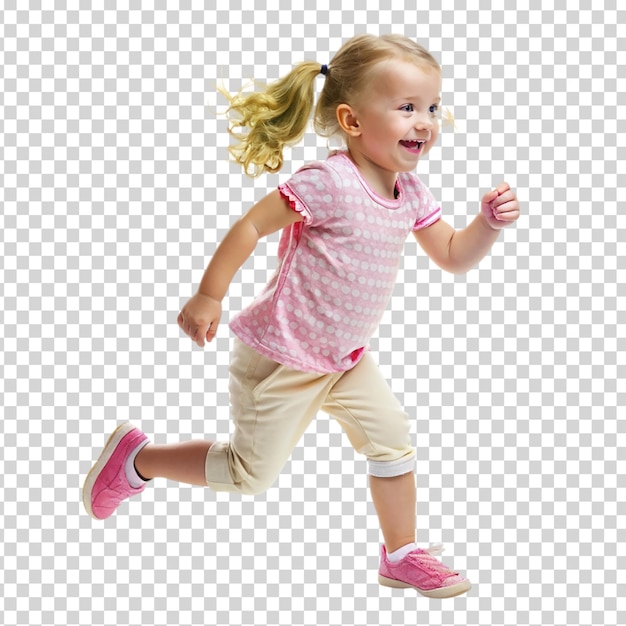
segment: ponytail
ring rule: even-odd
[[[234,112],[237,118],[231,120],[229,132],[239,143],[229,147],[229,151],[237,163],[242,165],[246,174],[256,177],[265,171],[274,173],[280,170],[283,164],[283,150],[286,145],[294,144],[301,139],[305,132],[314,106],[314,87],[315,79],[320,73],[320,64],[313,62],[303,62],[282,78],[268,86],[264,91],[247,94],[239,93],[232,96],[222,89],[218,90],[230,101],[227,113]],[[242,132],[235,132],[239,128],[247,130]]]

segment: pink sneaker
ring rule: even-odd
[[[471,587],[470,581],[451,570],[433,556],[433,554],[442,552],[444,547],[438,544],[427,549],[418,549],[411,552],[397,563],[392,563],[388,560],[385,546],[383,544],[381,552],[381,559],[379,571],[379,583],[384,586],[398,588],[415,588],[421,595],[433,598],[445,598],[457,596],[468,591]]]
[[[129,423],[124,423],[117,428],[109,438],[100,456],[88,474],[83,489],[83,503],[89,515],[96,519],[103,520],[112,515],[123,500],[140,493],[145,489],[145,483],[136,488],[129,484],[126,473],[126,465],[129,455],[140,446],[142,442],[149,443],[146,435]]]

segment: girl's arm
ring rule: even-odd
[[[215,252],[204,274],[197,292],[183,307],[178,317],[178,326],[200,346],[204,346],[205,340],[210,342],[215,336],[221,315],[221,303],[235,274],[253,252],[260,238],[264,237],[303,219],[299,213],[290,208],[288,204],[280,195],[279,191],[275,190],[254,206],[239,220],[232,227]]]
[[[496,240],[501,229],[517,220],[520,214],[518,200],[506,182],[484,196],[481,205],[481,211],[473,221],[464,229],[456,231],[442,219],[422,230],[414,231],[414,236],[429,257],[440,267],[446,271],[457,274],[465,273],[477,265],[489,251]]]

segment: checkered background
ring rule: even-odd
[[[4,625],[166,624],[325,625],[388,624],[557,625],[626,623],[625,332],[626,217],[617,207],[625,186],[625,44],[617,35],[626,20],[616,1],[484,2],[457,3],[345,0],[339,10],[326,0],[313,10],[295,10],[287,1],[227,2],[4,0],[0,15],[0,246],[0,320],[2,417],[0,421],[1,621]],[[235,91],[251,80],[274,80],[304,58],[327,63],[348,37],[363,32],[401,32],[425,45],[443,65],[443,100],[457,118],[417,171],[442,202],[446,220],[460,229],[476,214],[481,195],[504,179],[517,189],[524,215],[499,240],[480,267],[463,276],[449,276],[433,266],[410,239],[395,295],[371,348],[411,417],[418,454],[418,541],[446,543],[444,561],[468,575],[475,585],[468,595],[444,602],[377,586],[379,530],[368,492],[365,460],[356,456],[337,424],[320,414],[271,491],[252,499],[158,481],[103,523],[88,518],[81,504],[81,481],[118,422],[131,418],[158,443],[228,435],[229,318],[251,300],[275,266],[277,235],[263,242],[232,283],[217,341],[201,351],[176,326],[177,311],[193,292],[216,245],[240,214],[308,160],[326,157],[327,143],[311,133],[288,154],[283,172],[251,181],[229,160],[224,103],[215,86]]]

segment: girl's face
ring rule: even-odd
[[[421,156],[425,155],[435,143],[439,133],[438,107],[440,102],[441,74],[433,69],[419,67],[413,63],[397,59],[391,59],[380,63],[375,69],[369,85],[350,108],[352,112],[352,126],[348,136],[348,146],[351,156],[373,188],[382,195],[392,197],[397,173],[412,171],[417,165]]]

